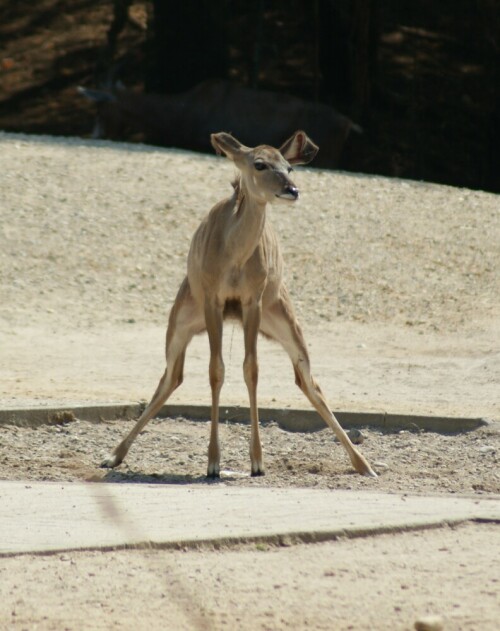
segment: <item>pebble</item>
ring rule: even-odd
[[[443,621],[441,617],[436,615],[427,615],[418,618],[414,623],[414,627],[416,631],[442,631],[443,627]]]
[[[384,462],[378,461],[373,463],[374,468],[381,470],[387,470],[390,468],[388,464]]]
[[[480,453],[486,454],[487,453],[491,453],[496,451],[496,449],[494,446],[490,445],[486,445],[479,448]]]

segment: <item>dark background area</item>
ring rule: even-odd
[[[282,92],[328,103],[363,127],[363,135],[351,134],[341,159],[341,169],[423,180],[500,192],[500,0],[263,0],[176,0],[135,1],[129,0],[0,0],[0,129],[31,133],[88,136],[94,125],[95,109],[76,92],[77,85],[98,87],[118,79],[129,88],[159,93],[179,93],[207,78],[224,77],[243,85]],[[141,140],[132,134],[126,140]]]

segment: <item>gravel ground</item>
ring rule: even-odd
[[[356,475],[342,448],[335,442],[329,429],[313,433],[293,433],[282,430],[275,422],[262,424],[262,437],[266,476],[252,479],[249,475],[249,426],[241,423],[225,423],[221,425],[222,473],[220,484],[246,486],[304,487],[342,489],[374,489],[379,491],[419,493],[500,493],[500,435],[497,429],[485,428],[457,435],[443,435],[431,432],[414,433],[404,430],[394,434],[367,429],[362,430],[365,440],[360,448],[380,475],[376,481]],[[42,426],[37,429],[8,426],[3,427],[0,439],[0,478],[23,480],[83,480],[169,484],[208,483],[205,479],[209,430],[209,423],[178,418],[153,421],[136,441],[123,464],[117,470],[109,471],[97,468],[105,456],[134,425],[131,421],[110,421],[98,424],[79,421],[53,426]]]
[[[185,272],[187,252],[193,231],[214,203],[230,193],[234,167],[224,158],[132,145],[0,133],[0,293],[0,347],[2,352],[0,406],[16,407],[133,401],[149,398],[163,369],[163,339],[167,314]],[[298,204],[270,208],[269,217],[281,239],[288,287],[310,346],[315,376],[336,409],[499,417],[500,356],[495,341],[500,337],[500,200],[497,195],[418,182],[298,168],[293,176],[302,193]],[[303,398],[291,382],[289,365],[273,345],[262,343],[260,397],[261,405],[302,405]],[[189,349],[185,385],[177,392],[187,404],[201,399],[206,404],[206,343],[198,338]],[[240,372],[240,339],[227,328],[227,377]],[[246,388],[223,390],[228,404],[246,404]],[[188,390],[189,377],[195,373],[204,377]],[[231,350],[239,365],[231,371]]]
[[[8,365],[4,367],[9,389],[17,393],[37,392],[46,374],[60,369],[44,387],[85,399],[117,370],[122,370],[122,390],[132,389],[140,374],[126,375],[140,358],[134,354],[150,330],[163,329],[166,313],[184,273],[191,234],[216,200],[230,193],[234,168],[226,159],[136,145],[0,134],[0,175],[4,198],[1,210],[0,251],[1,281],[0,334]],[[382,390],[387,381],[391,398],[415,381],[443,410],[497,416],[500,367],[495,340],[499,324],[500,211],[499,196],[482,192],[376,177],[300,169],[293,175],[303,194],[298,206],[270,208],[270,216],[280,236],[290,289],[299,317],[312,335],[315,356],[320,356],[319,384],[335,353],[325,351],[323,339],[341,349],[344,338],[355,338],[354,347],[343,348],[345,356],[357,352],[359,363],[337,369],[347,376],[347,389],[359,382],[353,406],[363,404],[363,391]],[[484,430],[461,436],[370,434],[363,448],[372,460],[388,464],[380,482],[384,488],[465,491],[498,491],[498,477],[492,466],[497,455],[497,436]],[[2,433],[2,476],[85,478],[128,425],[71,423],[65,427],[47,427],[34,431],[6,427]],[[268,474],[263,484],[356,485],[344,454],[331,454],[333,438],[328,432],[303,436],[288,434],[269,424],[263,433]],[[205,469],[206,426],[183,420],[152,425],[132,450],[123,473],[110,473],[111,479],[129,479],[134,473],[166,480],[202,475]],[[246,427],[233,424],[224,430],[229,433],[225,468],[248,471]],[[286,381],[273,383],[273,405],[284,406],[300,397],[287,368]],[[201,377],[187,393],[198,401],[201,382],[206,405],[206,360],[194,341]],[[164,366],[143,355],[140,372],[149,364],[154,374],[143,386],[150,395]],[[388,357],[404,357],[403,370],[385,372]],[[126,359],[114,357],[113,339],[129,353]],[[85,347],[91,348],[86,364],[75,360]],[[236,474],[225,483],[250,483]],[[263,365],[261,390],[266,392],[266,378]],[[16,441],[27,447],[25,461]],[[411,354],[419,352],[418,363],[412,363]],[[235,370],[228,365],[228,382]],[[469,400],[459,395],[469,389]],[[33,368],[26,380],[27,363]]]
[[[231,193],[230,183],[235,168],[225,159],[179,151],[65,139],[40,138],[0,133],[0,181],[3,192],[0,259],[3,298],[0,305],[0,317],[7,323],[30,326],[37,310],[55,326],[90,327],[133,320],[139,323],[164,323],[166,306],[172,301],[185,272],[185,263],[190,239],[200,220],[217,201]],[[270,215],[280,237],[290,289],[300,320],[316,326],[331,320],[401,324],[434,330],[474,330],[480,322],[498,316],[499,275],[500,203],[498,196],[484,192],[378,177],[299,169],[293,176],[303,193],[299,206],[272,208]]]
[[[111,339],[128,349],[146,339],[146,331],[164,327],[166,313],[185,271],[186,256],[193,230],[214,202],[229,193],[234,168],[226,159],[136,145],[0,134],[0,176],[4,197],[1,209],[0,252],[1,280],[0,331],[9,369],[21,355],[19,339],[33,369],[28,380],[23,362],[8,388],[35,392],[52,362],[61,369],[48,388],[80,390],[83,401],[87,392],[85,365],[74,366],[77,346],[91,348],[94,335],[102,349],[98,363],[108,354],[106,372],[96,373],[92,350],[86,370],[101,380],[114,371]],[[330,361],[320,342],[334,331],[334,345],[342,347],[342,338],[359,335],[371,348],[356,342],[361,361],[348,374],[349,382],[359,381],[362,389],[385,379],[384,359],[395,353],[412,353],[420,343],[422,366],[407,365],[406,378],[451,404],[469,384],[483,396],[485,411],[495,417],[495,385],[500,361],[493,340],[499,323],[500,208],[498,195],[427,184],[298,168],[294,176],[303,193],[298,206],[271,208],[270,216],[280,236],[290,289],[300,320],[306,324],[323,365],[318,382]],[[498,437],[492,429],[455,436],[407,433],[386,435],[370,431],[362,449],[372,461],[385,463],[379,483],[385,489],[498,492]],[[130,423],[89,424],[79,422],[36,430],[8,427],[2,428],[0,473],[4,477],[55,479],[85,479],[92,475],[105,452],[112,448]],[[334,448],[330,431],[309,435],[289,434],[270,423],[263,431],[268,476],[257,482],[239,474],[248,470],[247,427],[236,424],[225,426],[224,467],[235,472],[224,483],[353,487],[367,483],[354,477],[344,454]],[[122,470],[106,475],[113,480],[149,477],[180,482],[204,475],[208,432],[204,424],[182,420],[151,424],[133,448]],[[299,396],[287,369],[286,381],[274,395],[274,405],[288,405],[291,390]],[[115,360],[116,368],[124,366],[123,387],[130,387],[125,374],[135,359],[131,352],[126,361]],[[163,367],[150,361],[155,377],[145,385],[151,393]],[[202,358],[203,398],[206,404],[206,361]],[[450,367],[461,360],[460,382]],[[363,361],[374,361],[376,369],[364,370]],[[432,363],[435,347],[444,357]],[[128,338],[121,337],[128,324],[133,329]],[[61,351],[50,360],[50,345]],[[392,387],[404,388],[403,378]],[[235,371],[228,365],[228,381]]]

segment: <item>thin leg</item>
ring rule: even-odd
[[[205,318],[207,331],[209,339],[210,351],[209,377],[212,395],[211,420],[211,425],[208,455],[207,477],[216,478],[220,477],[220,452],[219,429],[219,403],[220,393],[224,380],[224,364],[222,356],[223,308],[214,301],[206,301],[205,308]]]
[[[201,332],[204,328],[203,314],[199,312],[192,298],[188,282],[186,278],[179,290],[176,300],[171,310],[167,332],[166,356],[167,362],[167,367],[150,402],[131,431],[113,451],[111,455],[101,464],[102,467],[111,468],[118,466],[124,459],[130,447],[138,435],[152,418],[156,415],[175,389],[181,385],[183,378],[183,369],[186,349],[194,334]]]
[[[292,305],[287,291],[283,288],[279,299],[263,311],[262,317],[261,330],[264,334],[281,343],[289,355],[294,367],[296,382],[325,422],[333,431],[347,452],[356,471],[362,475],[377,477],[367,461],[352,444],[348,437],[331,411],[320,388],[311,375],[309,358],[302,332],[293,312]]]
[[[264,475],[264,471],[262,455],[262,450],[259,433],[259,417],[257,403],[258,366],[257,355],[257,340],[261,319],[261,306],[260,302],[254,302],[243,307],[243,319],[245,350],[245,355],[243,367],[244,376],[249,395],[251,418],[251,434],[250,445],[251,475],[254,476]]]

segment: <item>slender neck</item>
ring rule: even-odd
[[[251,197],[242,181],[241,186],[241,190],[237,191],[237,197],[235,205],[235,210],[226,237],[225,245],[228,252],[238,265],[243,265],[251,256],[259,244],[264,229],[266,218],[266,202]]]

